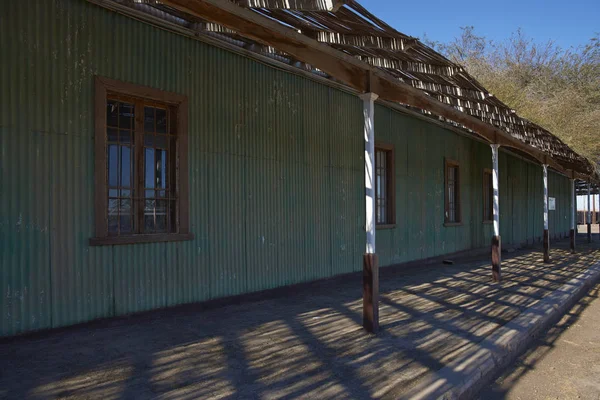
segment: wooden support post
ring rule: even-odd
[[[599,234],[600,232],[600,217],[599,219],[597,215],[596,217],[596,221],[598,224]],[[596,195],[594,195],[594,213],[596,213],[596,207],[595,209],[596,199]],[[600,205],[600,194],[598,195],[599,203]]]
[[[367,332],[377,333],[379,329],[379,312],[378,308],[379,296],[379,285],[378,262],[377,255],[368,253],[364,255],[363,262],[363,326]]]
[[[363,326],[368,332],[377,333],[379,326],[378,302],[379,298],[379,287],[378,266],[376,254],[376,246],[375,235],[376,231],[375,206],[375,170],[374,166],[375,156],[374,123],[374,101],[377,99],[378,95],[374,93],[365,93],[360,96],[363,101],[364,131],[365,150],[364,154],[365,158],[365,198],[366,212],[365,216],[366,244],[366,250],[363,262]]]
[[[587,233],[588,243],[592,243],[591,224],[591,185],[592,184],[588,183],[587,188],[587,210],[588,208],[587,215]]]
[[[543,185],[544,193],[543,197],[544,223],[543,240],[544,254],[543,258],[545,263],[550,262],[549,247],[549,225],[548,202],[548,173],[547,175],[548,165],[543,163]]]
[[[571,198],[570,221],[570,248],[571,252],[575,252],[576,225],[576,203],[575,184],[575,180],[571,178],[570,182],[571,190]]]
[[[592,224],[596,224],[597,223],[596,208],[596,200],[595,202],[596,194],[592,195]]]
[[[491,144],[492,156],[492,164],[493,168],[492,175],[493,199],[493,228],[492,245],[491,249],[492,253],[492,280],[496,282],[501,282],[501,240],[499,226],[499,178],[498,155],[499,144]]]

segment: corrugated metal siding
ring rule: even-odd
[[[49,204],[45,195],[49,192],[48,172],[46,167],[49,163],[48,152],[44,150],[50,142],[45,135],[32,133],[13,128],[2,126],[0,130],[0,216],[0,282],[2,282],[0,304],[2,314],[0,320],[0,333],[7,334],[50,327],[51,319],[50,253]]]
[[[5,2],[0,18],[0,45],[5,52],[0,70],[0,235],[0,335],[8,335],[167,306],[254,291],[360,270],[364,245],[364,200],[362,106],[360,98],[211,46],[161,30],[79,0],[34,0],[26,2]],[[87,243],[93,232],[93,78],[95,74],[189,95],[190,112],[190,220],[195,239],[190,242],[91,247]],[[376,232],[382,266],[489,244],[491,226],[481,224],[481,168],[491,166],[489,147],[378,105],[376,109],[376,138],[396,145],[397,229]],[[504,155],[501,159],[502,235],[520,240],[541,235],[541,168]],[[443,226],[443,157],[461,161],[464,226],[449,229]],[[551,232],[567,231],[568,180],[552,174],[550,193],[557,196],[557,211],[551,214]],[[511,227],[510,194],[528,206],[525,226]],[[508,189],[511,176],[519,177],[512,193]]]
[[[376,140],[394,145],[395,150],[397,223],[394,229],[377,230],[377,251],[381,265],[389,265],[474,248],[484,247],[490,245],[493,228],[492,224],[483,224],[483,170],[491,167],[491,151],[488,145],[461,136],[436,125],[411,117],[377,104],[375,114]],[[543,195],[541,166],[533,164],[501,151],[499,160],[500,180],[500,225],[503,244],[509,246],[540,241],[543,230]],[[463,222],[462,226],[444,227],[444,158],[454,159],[460,163],[461,199]],[[550,171],[549,178],[549,196],[556,197],[557,211],[550,211],[549,217],[551,238],[565,237],[569,230],[569,179]]]
[[[2,301],[1,335],[72,324],[92,319],[253,291],[359,270],[363,239],[362,154],[361,101],[356,97],[205,44],[146,25],[79,0],[36,1],[8,4],[2,18],[0,43],[9,57],[3,58],[0,119],[2,159],[2,194],[0,201]],[[189,95],[190,105],[190,168],[191,228],[197,238],[189,242],[120,246],[88,247],[88,240],[93,234],[93,78],[95,74]]]

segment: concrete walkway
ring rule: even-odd
[[[600,258],[597,241],[593,245],[582,245],[579,254],[572,255],[562,248],[568,243],[553,244],[552,263],[544,265],[540,250],[507,254],[503,261],[504,281],[501,285],[491,284],[489,263],[480,257],[459,260],[453,265],[433,265],[407,269],[383,269],[381,275],[381,333],[376,336],[365,334],[361,327],[361,275],[320,282],[291,296],[197,312],[187,309],[161,311],[123,319],[106,321],[39,336],[11,339],[0,344],[0,397],[15,398],[196,398],[364,398],[396,396],[411,388],[428,372],[439,370],[464,352],[470,350],[497,329],[583,271]]]
[[[494,383],[480,393],[480,400],[500,400],[587,399],[600,399],[600,331],[599,327],[600,315],[600,283],[583,298],[554,326],[550,329]]]

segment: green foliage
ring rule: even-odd
[[[465,67],[468,72],[493,94],[524,117],[544,127],[560,138],[572,148],[596,163],[600,160],[600,35],[591,38],[587,45],[565,50],[550,42],[543,44],[537,43],[526,37],[520,29],[508,39],[501,42],[494,42],[476,34],[474,27],[462,27],[462,35],[447,43],[424,41],[429,45],[444,54],[451,60]]]

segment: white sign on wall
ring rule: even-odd
[[[548,200],[548,209],[551,210],[555,210],[556,208],[556,199],[553,197],[549,197]]]

